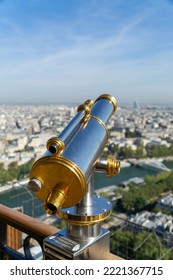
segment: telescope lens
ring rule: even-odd
[[[64,148],[64,142],[60,139],[56,137],[52,137],[54,138],[51,138],[48,140],[46,145],[48,150],[53,154],[58,153],[59,155],[63,152]]]
[[[52,145],[49,147],[49,151],[53,154],[55,154],[57,151],[57,146],[56,145]]]
[[[52,203],[44,203],[44,208],[47,214],[52,215],[56,214],[57,213],[57,209],[55,205]]]
[[[47,206],[47,208],[53,212],[57,210],[57,208],[55,207],[56,206],[50,203],[48,203]]]

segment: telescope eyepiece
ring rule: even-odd
[[[56,212],[57,210],[56,206],[55,205],[51,203],[47,203],[47,209],[48,209],[53,212]]]
[[[50,145],[49,147],[49,151],[53,154],[57,153],[57,149],[58,150],[56,145]]]
[[[59,183],[52,189],[50,191],[48,195],[45,203],[44,204],[44,210],[45,210],[47,214],[52,215],[56,214],[59,210],[59,209],[63,207],[64,202],[66,201],[69,189],[68,186],[63,183]]]
[[[53,137],[48,140],[46,145],[48,150],[53,154],[57,154],[60,155],[63,151],[65,147],[65,146],[64,142],[60,139],[56,137]]]

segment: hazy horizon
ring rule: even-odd
[[[41,102],[21,102],[1,103],[0,101],[0,107],[3,106],[39,106],[65,106],[74,107],[78,106],[84,103],[78,102],[67,102],[69,101],[50,103],[52,102],[43,102],[39,101]],[[158,109],[156,108],[168,109],[172,109],[173,107],[173,103],[166,103],[150,102],[152,103],[147,102],[143,102],[138,104],[140,109],[146,108],[150,108],[151,106],[151,110],[153,108]],[[134,108],[135,110],[134,105],[135,101],[133,102],[117,102],[118,108]],[[84,99],[83,101],[85,101]]]
[[[81,103],[87,99],[95,100],[100,94],[108,93],[114,96],[119,104],[133,104],[136,100],[143,104],[173,104],[173,80],[172,76],[173,64],[173,0],[146,0],[142,1],[136,0],[127,1],[123,0],[66,0],[62,1],[30,0],[26,1],[18,0],[0,0],[0,104],[52,104]]]

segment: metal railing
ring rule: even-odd
[[[40,246],[42,251],[43,247],[43,242],[44,238],[57,232],[59,230],[55,227],[47,224],[38,220],[27,215],[5,206],[0,203],[0,260],[29,260],[38,259],[33,256],[31,251],[30,240],[32,239],[36,241]],[[22,253],[18,250],[15,249],[8,245],[7,235],[8,227],[11,227],[22,232],[26,234],[25,239],[24,237],[22,246],[24,252]],[[122,259],[115,255],[110,254],[109,259],[116,260]]]
[[[21,260],[34,259],[34,258],[31,253],[30,242],[31,238],[32,238],[37,241],[41,248],[42,250],[43,246],[43,239],[48,236],[56,232],[57,232],[57,228],[50,225],[48,225],[38,220],[24,214],[13,209],[7,207],[3,205],[0,205],[0,259],[6,259]],[[18,251],[11,247],[7,244],[7,230],[8,226],[10,226],[26,234],[26,238],[24,239],[23,244],[24,254]]]

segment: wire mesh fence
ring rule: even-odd
[[[111,252],[125,259],[129,260],[133,259],[140,260],[146,259],[147,260],[173,260],[173,234],[167,231],[167,227],[162,231],[157,230],[154,228],[148,228],[141,225],[136,224],[124,219],[119,218],[121,221],[118,226],[112,226],[110,230],[110,244]]]
[[[23,212],[24,213],[32,217],[36,218],[41,216],[45,214],[44,210],[43,209],[43,204],[32,192],[27,189],[27,186],[24,186],[20,188],[13,188],[7,191],[0,193],[0,203],[11,208],[16,208],[21,207]]]

